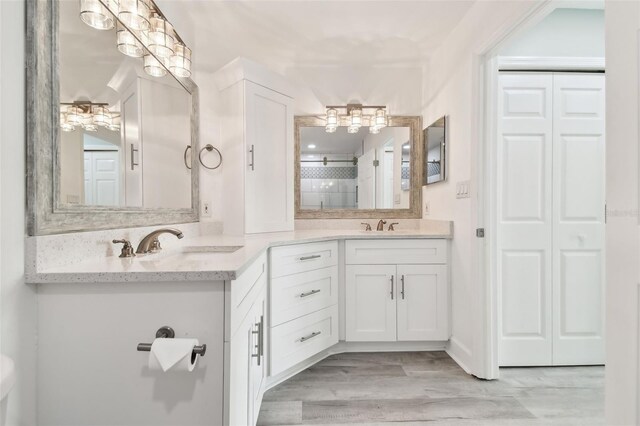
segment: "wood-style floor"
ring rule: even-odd
[[[270,390],[265,394],[257,425],[342,424],[365,424],[440,425],[604,425],[604,367],[504,368],[500,370],[501,379],[496,381],[483,381],[468,375],[444,352],[395,352],[391,353],[347,353],[331,356]]]

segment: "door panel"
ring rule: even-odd
[[[347,265],[346,270],[346,341],[396,341],[396,301],[397,285],[395,277],[396,265]]]
[[[449,336],[448,329],[448,304],[447,265],[398,265],[397,270],[398,283],[397,300],[397,339],[401,341],[424,340],[448,340]]]
[[[293,155],[293,102],[291,98],[247,81],[245,85],[246,95],[246,122],[247,150],[254,152],[248,154],[245,201],[246,207],[245,233],[269,232],[293,230],[293,177],[292,173]]]
[[[553,194],[554,214],[553,242],[554,272],[553,363],[557,365],[576,364],[604,364],[604,219],[605,191],[604,76],[599,74],[554,74],[554,170],[555,182]]]
[[[498,227],[497,231],[498,253],[497,263],[498,277],[499,335],[500,365],[549,365],[552,360],[551,286],[552,274],[551,264],[552,222],[551,198],[552,170],[552,76],[548,74],[533,74],[501,73],[499,82],[498,157]]]

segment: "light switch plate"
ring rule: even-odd
[[[211,203],[208,201],[202,201],[201,208],[201,216],[204,217],[211,217],[212,215],[211,207]]]
[[[471,182],[468,180],[464,181],[460,181],[456,183],[456,198],[469,198],[470,196],[470,188]]]

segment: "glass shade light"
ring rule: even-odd
[[[337,129],[337,126],[331,126],[327,125],[325,128],[326,132],[329,133],[335,133]]]
[[[187,78],[191,76],[191,50],[182,43],[176,43],[174,46],[174,54],[171,58],[170,67],[171,72],[178,77]]]
[[[68,107],[66,113],[66,122],[72,125],[73,126],[82,125],[82,114],[83,112],[81,108],[77,106],[73,105]]]
[[[114,17],[102,3],[98,0],[80,0],[80,17],[83,22],[93,28],[100,30],[111,30],[114,26]]]
[[[117,47],[120,52],[128,56],[133,57],[140,58],[144,56],[144,49],[141,43],[137,40],[135,36],[119,23],[118,22],[117,31]]]
[[[90,123],[87,124],[83,125],[83,129],[88,132],[97,132],[99,127],[94,124]]]
[[[351,124],[350,127],[357,127],[357,128],[361,127],[362,123],[362,110],[360,109],[352,109],[350,113]],[[358,131],[354,132],[355,133]]]
[[[358,126],[350,125],[347,130],[349,134],[354,134],[359,132],[360,126]]]
[[[93,116],[92,123],[99,126],[105,127],[109,125],[111,120],[110,112],[106,107],[102,106],[97,106],[93,108]]]
[[[166,70],[162,64],[154,57],[150,54],[146,54],[144,57],[144,69],[147,74],[154,77],[162,77],[166,75]]]
[[[372,134],[379,134],[380,132],[380,127],[379,127],[375,125],[370,125],[369,128],[369,133]]]
[[[375,125],[380,128],[386,127],[387,125],[387,118],[385,109],[381,108],[376,110],[375,117]]]
[[[138,31],[146,31],[149,29],[150,7],[148,0],[120,0],[119,6],[118,17],[124,24],[124,25],[133,30]]]
[[[158,57],[164,59],[169,60],[174,53],[173,49],[175,42],[173,26],[167,21],[159,16],[154,16],[149,20],[150,26],[147,34],[148,40],[148,46],[149,51]]]
[[[74,125],[67,122],[67,118],[65,113],[60,113],[60,128],[61,130],[66,132],[70,132],[75,130],[75,126]]]
[[[111,117],[111,121],[109,125],[107,127],[108,130],[115,131],[120,131],[121,125],[121,118],[120,114],[114,114],[112,113]]]

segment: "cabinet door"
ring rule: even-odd
[[[230,387],[229,394],[229,426],[251,424],[252,418],[251,412],[252,412],[250,380],[251,367],[254,361],[250,354],[255,353],[253,333],[254,329],[254,317],[250,314],[245,317],[238,330],[231,340],[230,345],[230,351],[231,357],[230,361],[229,376]]]
[[[248,81],[245,86],[246,96],[246,145],[247,153],[245,203],[245,233],[255,233],[293,230],[294,199],[293,186],[293,99]]]
[[[252,420],[251,425],[255,425],[257,422],[261,404],[263,392],[264,381],[266,374],[264,351],[266,330],[265,325],[265,306],[266,300],[264,291],[255,303],[251,315],[254,320],[253,324],[252,341],[252,355],[250,363],[250,394],[251,416]]]
[[[398,281],[397,300],[397,336],[399,341],[426,340],[448,340],[448,299],[447,266],[443,265],[398,265],[397,270]]]
[[[396,265],[347,265],[346,270],[346,341],[396,341]]]

